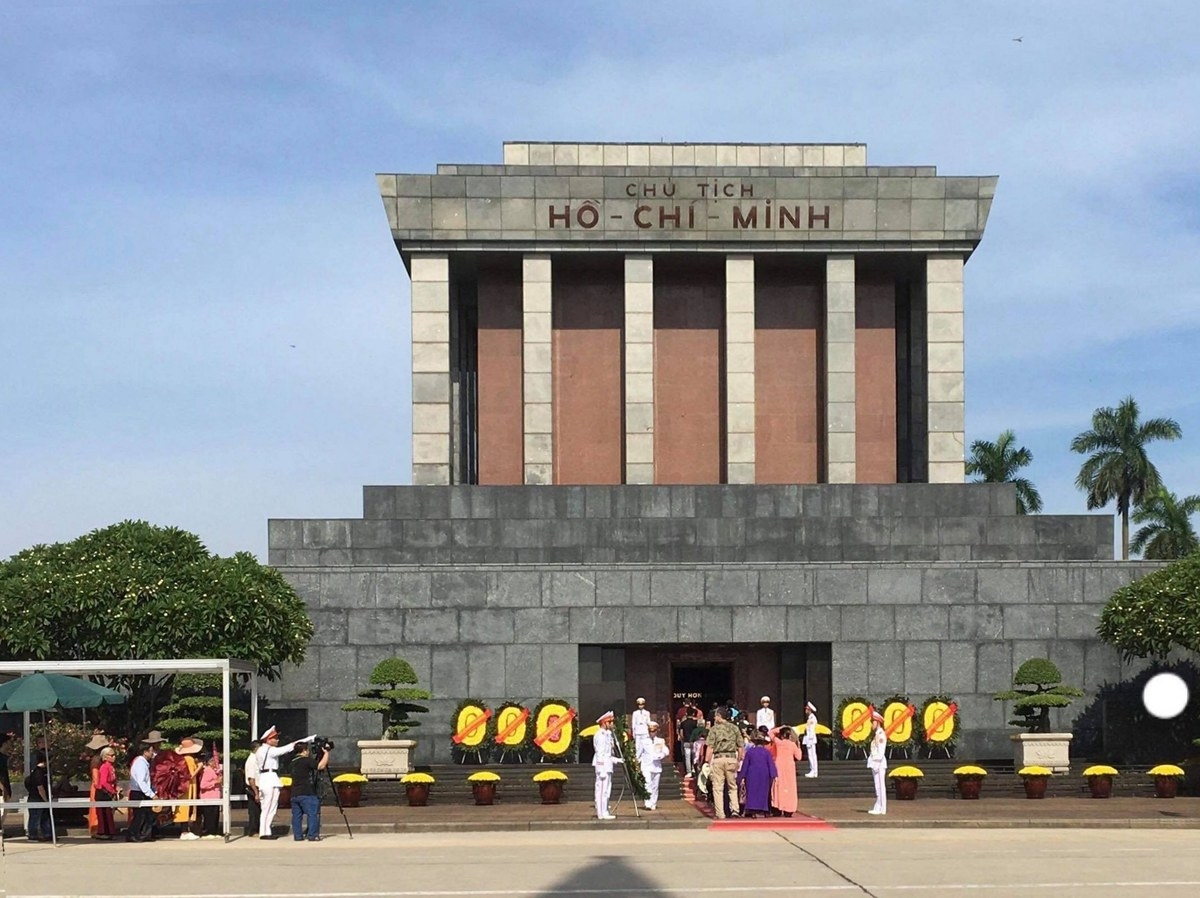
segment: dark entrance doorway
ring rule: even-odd
[[[672,708],[676,708],[686,701],[700,707],[707,718],[714,703],[724,705],[733,695],[733,666],[731,662],[703,664],[672,663],[671,676],[673,697]]]

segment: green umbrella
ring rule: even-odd
[[[125,695],[83,679],[57,674],[36,673],[9,682],[0,686],[0,711],[20,712],[27,711],[44,711],[59,708],[89,708],[107,704],[120,704],[125,702]]]
[[[60,708],[84,708],[97,707],[103,704],[118,704],[126,702],[123,694],[83,679],[57,674],[36,673],[11,681],[0,686],[0,711],[20,712],[41,711],[44,724],[45,711]],[[51,830],[53,842],[57,845],[57,833],[51,813]],[[49,746],[47,742],[46,760],[47,772],[49,782]]]

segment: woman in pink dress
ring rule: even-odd
[[[776,763],[778,774],[771,787],[771,806],[789,818],[796,812],[798,804],[796,765],[803,757],[803,752],[795,740],[794,731],[789,727],[785,726],[776,728],[770,731],[771,740],[769,746]]]
[[[94,788],[95,800],[104,801],[112,801],[119,800],[120,795],[114,763],[116,754],[114,748],[106,746],[99,752],[100,762],[96,771]],[[109,807],[95,808],[97,820],[97,827],[93,838],[110,840],[116,836],[117,832],[114,817],[113,808]]]

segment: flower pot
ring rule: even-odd
[[[1087,778],[1090,791],[1093,798],[1105,799],[1110,797],[1112,791],[1113,779],[1111,775],[1094,775]]]
[[[362,787],[362,783],[350,782],[336,783],[337,795],[342,807],[359,807],[361,799]]]
[[[1155,779],[1155,787],[1156,797],[1161,798],[1175,798],[1177,792],[1178,778],[1174,776],[1157,776]]]
[[[1049,777],[1043,776],[1030,775],[1023,778],[1025,791],[1027,799],[1043,799],[1046,793]]]
[[[477,782],[472,784],[472,789],[475,805],[492,805],[494,801],[496,790],[496,783],[492,782]]]
[[[542,804],[559,804],[563,793],[563,785],[562,781],[546,781],[538,784],[541,801]]]
[[[406,794],[409,806],[416,807],[423,807],[427,805],[430,789],[429,783],[410,783],[406,785]]]
[[[976,800],[980,798],[982,779],[978,777],[960,777],[957,783],[961,799],[972,800]]]
[[[914,800],[917,794],[918,782],[916,778],[898,777],[894,779],[895,785],[895,796],[897,800]]]
[[[292,787],[289,785],[280,787],[278,805],[279,809],[291,809],[291,801]]]

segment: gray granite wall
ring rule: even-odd
[[[931,563],[777,564],[361,566],[282,567],[311,610],[317,631],[305,664],[286,670],[282,682],[268,686],[267,695],[282,706],[307,706],[311,728],[339,740],[374,735],[376,717],[339,711],[380,659],[396,653],[407,658],[436,697],[420,734],[419,762],[448,759],[449,714],[458,699],[468,694],[496,704],[507,699],[531,702],[550,694],[577,699],[579,644],[770,642],[832,642],[834,700],[857,691],[878,699],[902,689],[917,699],[944,690],[959,699],[965,735],[961,756],[1003,756],[1009,752],[1005,710],[990,694],[1009,685],[1014,668],[1028,657],[1047,655],[1060,666],[1066,680],[1093,690],[1128,674],[1116,653],[1093,638],[1098,615],[1113,590],[1154,568],[1145,562],[935,562]],[[1067,726],[1086,701],[1061,714]]]

